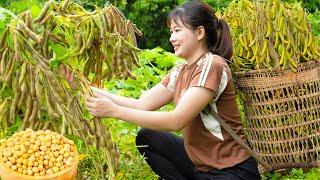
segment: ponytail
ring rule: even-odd
[[[212,52],[229,60],[232,56],[233,50],[232,41],[228,24],[223,19],[219,19],[218,22],[218,28],[216,29],[217,35],[217,41],[216,41],[214,46],[209,46],[209,50]],[[211,40],[209,39],[208,39],[209,41]],[[209,42],[208,44],[210,44]]]

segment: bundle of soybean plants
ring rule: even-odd
[[[106,178],[113,179],[116,174],[119,156],[116,146],[112,141],[108,127],[102,123],[101,119],[91,116],[85,107],[84,96],[92,93],[90,86],[102,87],[104,81],[116,78],[135,78],[131,72],[134,67],[139,65],[137,54],[139,50],[136,46],[136,35],[142,35],[132,22],[128,21],[117,8],[111,5],[103,8],[98,8],[93,11],[88,11],[76,3],[66,0],[60,3],[51,0],[46,2],[38,16],[32,17],[30,10],[13,17],[0,37],[0,127],[2,136],[7,135],[7,130],[19,123],[18,132],[30,128],[36,130],[49,129],[64,135],[74,136],[82,140],[85,145],[85,153],[89,155],[95,168],[96,176],[100,179]],[[66,68],[73,72],[73,82],[68,81],[61,71],[61,67]]]
[[[319,61],[320,55],[320,37],[312,33],[311,25],[308,20],[308,14],[303,8],[299,2],[291,3],[286,3],[279,0],[262,1],[240,0],[238,1],[232,1],[224,13],[224,18],[226,18],[230,25],[234,47],[233,57],[231,61],[232,69],[236,72],[253,70],[266,69],[279,71],[289,69],[296,73],[298,64],[313,61]]]

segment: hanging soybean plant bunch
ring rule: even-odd
[[[102,80],[106,78],[110,79],[114,77],[135,78],[131,72],[133,67],[138,65],[138,61],[137,52],[140,50],[136,48],[136,41],[135,34],[141,35],[141,32],[133,25],[131,21],[126,20],[120,11],[113,6],[109,6],[102,9],[98,9],[92,12],[88,12],[80,6],[74,3],[68,4],[67,0],[60,6],[49,1],[37,20],[41,24],[55,25],[51,32],[56,35],[55,39],[60,42],[60,46],[54,48],[60,49],[55,56],[51,57],[50,64],[54,66],[61,63],[70,65],[74,69],[81,69],[84,75],[90,79],[95,84],[100,84]],[[68,44],[64,44],[61,40],[65,39]],[[93,77],[89,76],[92,72]]]
[[[91,94],[89,85],[101,86],[104,79],[119,77],[134,77],[131,72],[133,67],[138,64],[135,34],[141,34],[130,21],[125,20],[124,16],[113,6],[98,9],[92,12],[87,11],[77,4],[66,1],[59,3],[47,1],[38,17],[33,18],[28,10],[20,14],[8,24],[6,29],[3,33],[0,42],[0,125],[2,135],[6,133],[7,129],[21,121],[20,130],[31,128],[35,130],[50,129],[63,135],[73,135],[83,140],[86,146],[86,153],[90,155],[96,170],[96,174],[100,177],[114,177],[119,157],[115,144],[111,140],[110,133],[107,126],[103,125],[99,118],[92,118],[87,112],[83,102],[83,94]],[[64,76],[59,75],[58,67],[61,65],[70,69],[74,72],[74,89],[70,87]]]
[[[232,66],[235,71],[239,71],[248,70],[268,68],[269,69],[289,69],[296,71],[298,64],[314,60],[319,60],[320,54],[319,37],[313,35],[306,13],[300,3],[284,3],[279,0],[261,1],[240,0],[230,3],[224,15],[230,24],[234,46],[234,55],[232,59]]]

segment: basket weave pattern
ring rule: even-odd
[[[305,63],[299,66],[297,72],[293,72],[289,70],[278,72],[271,72],[268,70],[254,70],[247,72],[235,73],[236,83],[241,95],[244,105],[246,116],[245,126],[248,139],[254,151],[265,161],[272,166],[274,170],[283,168],[294,167],[314,167],[320,165],[320,63],[316,61]]]

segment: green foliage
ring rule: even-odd
[[[16,14],[18,14],[24,11],[29,10],[30,10],[32,15],[34,15],[39,14],[41,5],[44,1],[45,0],[17,0],[15,1],[9,1],[1,2],[0,0],[0,5],[1,5],[7,9],[8,9]]]
[[[309,14],[308,17],[308,19],[311,25],[313,33],[317,35],[320,35],[320,10],[317,11],[312,14]]]
[[[150,50],[146,50],[142,51],[140,57],[142,61],[142,63],[151,65],[154,69],[155,70],[157,70],[159,67],[160,70],[167,71],[173,67],[178,59],[177,58],[177,57],[173,55],[173,54],[163,50],[162,48],[158,47]]]
[[[2,37],[2,34],[5,29],[6,29],[8,22],[10,22],[10,20],[16,17],[14,13],[9,10],[2,8],[0,8],[0,37]]]
[[[319,180],[320,178],[320,169],[318,168],[314,168],[310,170],[306,171],[305,171],[301,168],[295,169],[294,167],[291,171],[283,172],[274,172],[266,174],[262,179],[265,180],[303,180]]]
[[[139,42],[139,46],[142,48],[153,48],[157,46],[160,46],[167,50],[171,49],[169,42],[169,31],[166,25],[166,21],[168,13],[178,4],[178,0],[135,0],[132,4],[128,4],[126,10],[128,18],[136,24],[139,29],[145,34]]]
[[[320,9],[320,0],[303,0],[302,2],[302,6],[307,9],[310,13],[312,13],[316,11],[319,11]]]
[[[232,0],[205,0],[206,3],[210,4],[212,8],[216,11],[225,9]]]
[[[125,80],[113,79],[105,84],[105,87],[111,91],[123,96],[138,98],[142,92],[149,89],[159,83],[161,79],[175,64],[180,59],[176,58],[172,53],[167,52],[160,48],[156,48],[151,50],[143,50],[139,55],[141,66],[140,68],[136,68],[133,73],[137,76],[136,80],[130,79]]]
[[[122,10],[124,10],[126,5],[127,5],[127,0],[73,0],[73,2],[75,2],[79,4],[86,9],[90,10],[94,10],[96,6],[97,7],[102,7],[100,8],[107,6],[111,4]]]
[[[136,0],[131,4],[127,4],[125,11],[127,14],[128,18],[132,21],[141,29],[144,34],[143,38],[138,42],[140,42],[139,46],[142,48],[153,48],[157,46],[161,46],[163,48],[168,51],[172,51],[172,48],[169,42],[169,36],[170,38],[169,30],[166,25],[166,20],[169,13],[175,7],[180,4],[188,1],[184,0],[143,0]],[[232,0],[206,0],[206,2],[216,9],[222,8],[227,6],[227,4]]]
[[[293,3],[297,2],[301,2],[302,7],[304,8],[311,13],[316,12],[314,11],[320,10],[320,0],[281,0],[284,2]]]

